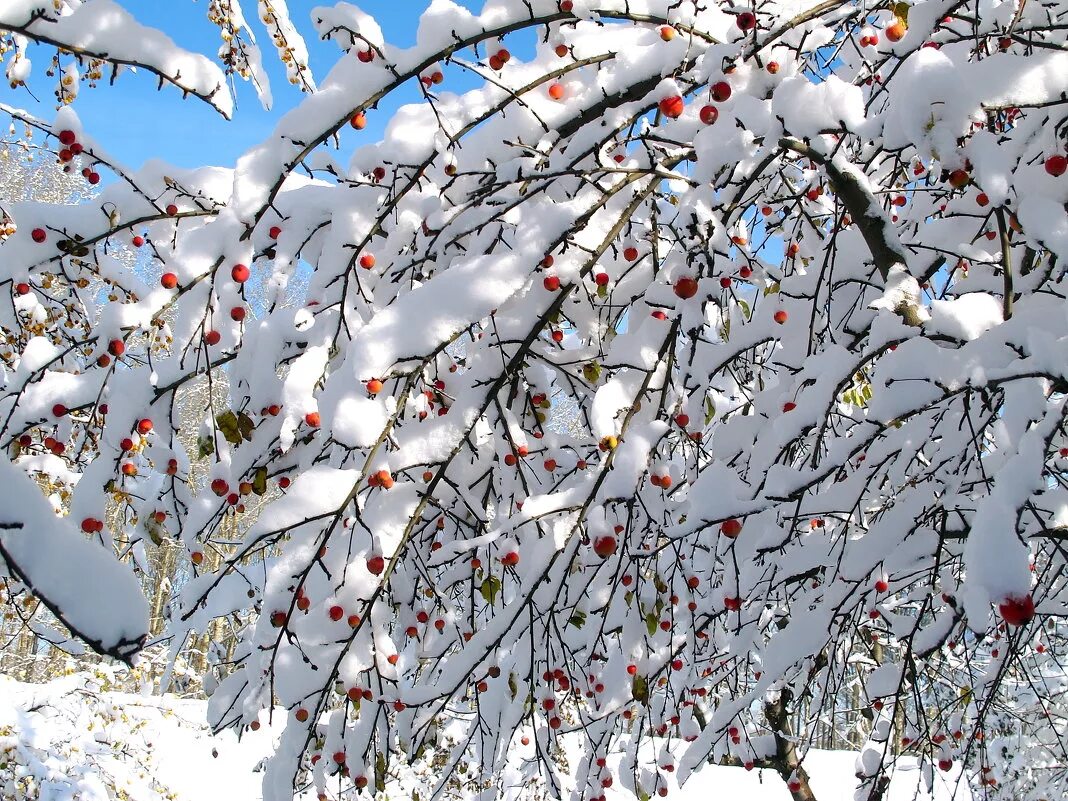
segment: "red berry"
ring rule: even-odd
[[[65,405],[61,403],[56,403],[52,408],[52,412],[53,416],[58,417],[63,417],[68,413],[68,409]]]
[[[756,25],[756,16],[751,12],[742,12],[736,16],[736,23],[739,29],[746,31],[752,30]]]
[[[737,537],[740,533],[742,529],[742,522],[736,519],[732,518],[723,522],[720,529],[722,534],[732,539]]]
[[[366,563],[367,570],[374,575],[381,575],[385,568],[385,561],[383,555],[374,555],[367,558]]]
[[[151,432],[153,428],[153,424],[151,420],[147,418],[139,420],[136,427],[139,434],[146,435]]]
[[[328,614],[331,620],[334,621],[340,621],[344,615],[344,611],[342,607],[338,605],[334,605],[330,607]]]
[[[1063,155],[1054,155],[1047,158],[1044,165],[1047,173],[1052,176],[1058,177],[1064,174],[1068,169],[1068,158]]]
[[[665,116],[671,118],[677,118],[682,115],[685,106],[683,98],[678,95],[673,95],[660,100],[658,106],[661,113]]]
[[[610,276],[604,272],[600,272],[595,275],[595,283],[599,286],[607,286],[610,281]]]
[[[374,255],[369,253],[361,255],[359,262],[360,267],[364,269],[372,269],[375,265],[376,261]]]
[[[215,330],[210,330],[205,333],[204,338],[205,343],[211,346],[217,345],[221,339],[221,333]]]
[[[76,135],[74,131],[70,130],[63,130],[58,135],[59,140],[63,145],[68,147],[76,142]]]
[[[543,287],[549,291],[557,291],[560,287],[560,278],[554,275],[546,276],[543,281]]]
[[[625,248],[623,254],[625,259],[629,261],[635,261],[638,257],[638,249],[632,246],[628,246],[630,247]]]
[[[673,288],[675,295],[682,299],[688,299],[693,297],[697,294],[699,286],[697,280],[692,277],[685,276],[676,280]]]
[[[702,122],[707,125],[713,124],[717,121],[719,114],[717,107],[710,105],[705,105],[700,110],[699,115]]]
[[[42,228],[34,228],[31,233],[31,237],[35,243],[42,243],[46,240],[47,236],[46,231]]]
[[[178,214],[178,208],[174,203],[166,205],[166,213],[170,216],[174,216]]]
[[[31,289],[28,283],[24,282],[20,282],[15,287],[17,294],[21,295],[25,295],[30,293]]]
[[[780,309],[775,312],[773,316],[774,321],[778,324],[783,324],[787,321],[788,315],[785,310]]]
[[[250,275],[250,270],[245,264],[237,264],[232,268],[231,275],[233,280],[238,283],[243,283],[249,279]]]
[[[732,287],[732,278],[725,276],[720,278],[720,287],[726,289]]]
[[[305,415],[305,421],[307,425],[314,428],[318,428],[321,423],[320,412],[310,412]]]
[[[732,91],[730,84],[725,81],[720,81],[713,84],[711,88],[711,94],[714,101],[719,102],[723,102],[731,97]]]
[[[240,307],[235,307],[230,310],[230,315],[233,320],[239,322],[244,320],[246,316],[247,312],[245,308],[238,306]]]
[[[1026,595],[1007,598],[1000,603],[998,609],[1004,621],[1011,626],[1022,626],[1031,620],[1036,612],[1032,596],[1028,594]]]
[[[178,281],[177,275],[171,272],[166,272],[161,277],[161,285],[167,289],[173,289],[177,287]]]
[[[114,339],[109,342],[108,347],[108,352],[113,356],[117,357],[117,358],[122,356],[125,350],[125,344],[123,340],[119,339]]]
[[[596,554],[602,558],[607,558],[616,552],[617,544],[615,537],[608,535],[595,538],[593,544],[593,548]]]

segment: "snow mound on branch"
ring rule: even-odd
[[[785,79],[775,91],[772,103],[775,114],[783,119],[785,130],[796,136],[815,138],[825,129],[838,128],[843,124],[848,131],[856,131],[865,119],[863,94],[860,87],[851,85],[835,76],[830,76],[817,85],[800,76]]]
[[[35,483],[4,456],[0,456],[0,525],[19,526],[0,529],[0,567],[28,585],[67,626],[99,650],[127,659],[134,658],[148,632],[148,606],[137,580],[128,565],[117,562],[109,551],[96,542],[87,540],[68,519],[58,517]]]
[[[931,305],[931,318],[926,325],[927,330],[934,333],[940,333],[960,340],[971,341],[1004,321],[1001,302],[990,294],[976,292],[964,295],[959,298],[948,300],[932,300]]]

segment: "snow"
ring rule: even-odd
[[[924,326],[933,333],[943,334],[964,341],[970,341],[976,339],[990,329],[1003,322],[1002,302],[987,293],[974,292],[949,300],[933,300],[930,305],[931,318]]]
[[[37,486],[26,474],[0,455],[0,524],[0,566],[9,576],[25,583],[48,602],[53,611],[75,633],[98,648],[126,660],[134,658],[148,632],[148,608],[139,583],[128,566],[117,562],[99,543],[89,540],[66,518],[57,517]]]

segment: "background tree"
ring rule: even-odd
[[[13,206],[16,231],[2,247],[13,321],[32,328],[0,399],[0,440],[20,465],[54,476],[77,474],[68,518],[137,562],[150,518],[184,548],[195,576],[184,587],[175,626],[201,632],[221,622],[241,641],[231,655],[216,654],[210,713],[216,726],[253,726],[262,709],[285,709],[289,723],[264,778],[267,800],[311,786],[323,797],[384,787],[401,764],[428,764],[439,779],[429,794],[520,796],[537,780],[551,797],[601,798],[614,786],[648,799],[709,760],[776,770],[795,799],[811,798],[804,754],[833,731],[858,741],[858,798],[880,798],[900,754],[919,757],[925,784],[939,771],[1000,798],[1049,798],[1061,790],[1067,763],[1063,713],[1065,305],[1067,10],[1056,3],[992,9],[972,3],[757,5],[491,0],[479,16],[445,1],[426,9],[411,50],[387,45],[375,20],[346,3],[312,12],[313,29],[344,52],[329,75],[231,170],[128,170],[108,159],[68,106],[50,125],[21,117],[52,137],[60,159],[117,179],[81,207]],[[136,58],[110,46],[72,46],[58,33],[115,5],[91,0],[49,22],[0,14],[0,28],[65,47],[80,65]],[[226,86],[200,59],[159,42],[147,66],[228,114]],[[65,621],[102,651],[128,658],[144,628],[134,614]],[[14,577],[30,585],[53,553],[9,522],[0,552]],[[360,138],[369,116],[410,83],[422,100],[397,109],[380,142]],[[159,281],[114,266],[119,243],[146,250]],[[195,442],[181,410],[184,388],[206,381]],[[285,304],[291,280],[310,272],[303,306]],[[102,280],[113,298],[104,308],[79,290]],[[135,24],[124,16],[108,33],[134,42]]]

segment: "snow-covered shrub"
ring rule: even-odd
[[[546,794],[599,799],[620,788],[646,799],[709,761],[775,769],[796,799],[811,798],[804,752],[828,728],[857,743],[858,798],[879,794],[901,753],[920,758],[929,785],[937,769],[1004,798],[1052,798],[1064,785],[1065,729],[1049,708],[1061,702],[1065,586],[1066,342],[1068,6],[977,2],[712,4],[661,0],[489,0],[480,14],[437,0],[421,15],[413,48],[390,46],[375,20],[347,2],[312,10],[314,29],[344,51],[328,76],[312,82],[288,16],[269,14],[275,41],[310,95],[232,167],[127,169],[106,155],[107,131],[86,131],[69,103],[48,123],[13,111],[84,169],[118,176],[92,202],[75,207],[13,204],[14,233],[0,248],[0,270],[11,292],[0,313],[10,348],[0,402],[0,554],[15,579],[99,651],[130,660],[145,639],[145,609],[126,563],[143,563],[145,535],[180,541],[193,571],[171,622],[176,634],[222,624],[242,642],[208,681],[215,726],[245,728],[279,705],[289,718],[265,778],[265,799],[277,801],[311,785],[326,798],[385,787],[396,762],[436,759],[429,795],[524,797],[536,781]],[[158,39],[152,54],[108,48],[146,40],[117,12],[107,36],[81,52],[143,61],[168,81],[230,113],[223,71]],[[51,22],[15,20],[32,2],[0,11],[0,28],[58,35],[114,8],[111,0],[89,0]],[[194,446],[186,448],[176,399],[189,382],[225,376],[226,393],[207,392]],[[1008,739],[1045,754],[1039,769],[1013,769],[991,747]],[[149,252],[152,280],[117,265],[108,250],[118,242]],[[420,100],[396,108],[381,138],[366,135],[368,120],[413,86]],[[59,519],[25,474],[45,475],[70,496]],[[289,305],[290,282],[309,273],[302,306]],[[104,526],[107,503],[123,512]]]

